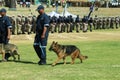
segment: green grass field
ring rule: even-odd
[[[48,42],[47,55],[47,65],[41,66],[38,65],[37,62],[39,60],[35,52],[34,52],[32,44],[33,44],[33,39],[34,35],[30,35],[28,39],[28,37],[27,35],[13,36],[12,35],[11,42],[12,43],[16,44],[19,48],[19,52],[21,55],[21,61],[19,62],[10,61],[8,62],[0,62],[0,80],[119,80],[120,78],[120,53],[120,33],[119,31],[120,29],[117,30],[109,30],[95,31],[91,33],[90,32],[86,33],[66,33],[60,34],[54,33],[56,34],[50,34]],[[61,44],[71,44],[75,45],[79,48],[80,48],[83,55],[87,55],[89,57],[86,61],[85,59],[82,64],[80,63],[79,59],[76,59],[75,64],[71,65],[70,63],[71,61],[70,57],[66,57],[68,58],[66,59],[68,64],[64,65],[62,63],[63,63],[62,59],[57,66],[53,67],[51,65],[56,59],[57,57],[54,52],[49,52],[48,49],[52,41],[57,41]],[[12,60],[12,58],[9,59]]]

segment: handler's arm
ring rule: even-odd
[[[10,39],[11,31],[10,27],[9,29],[8,27],[8,33],[7,38]]]
[[[47,27],[44,27],[43,32],[41,38],[45,38],[46,30],[47,32]]]

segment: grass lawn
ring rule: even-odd
[[[90,32],[86,33],[66,33],[60,34],[54,33],[56,34],[50,34],[47,51],[47,65],[41,66],[37,65],[38,58],[34,51],[32,46],[33,42],[33,39],[34,35],[30,35],[29,37],[31,38],[26,37],[26,35],[14,36],[12,36],[11,43],[12,43],[16,44],[19,48],[19,52],[21,55],[21,61],[19,62],[15,62],[11,61],[7,62],[0,62],[0,80],[119,80],[120,78],[120,53],[120,33],[118,28],[118,30],[111,31],[113,30],[101,31],[95,31],[91,33]],[[56,41],[57,41],[61,44],[73,44],[80,48],[83,55],[87,55],[89,57],[86,61],[85,59],[81,65],[80,61],[77,58],[74,65],[69,64],[71,61],[70,57],[67,57],[66,61],[67,59],[68,64],[64,65],[62,63],[63,63],[61,59],[60,63],[62,64],[58,64],[57,66],[53,67],[51,65],[56,59],[57,57],[54,52],[49,52],[48,49],[50,45],[53,40]],[[0,54],[0,58],[1,60],[1,56]],[[12,58],[9,59],[12,60]],[[25,36],[24,38],[22,37]]]

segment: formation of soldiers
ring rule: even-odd
[[[17,17],[13,16],[10,17],[10,20],[12,24],[12,34],[19,34],[17,35],[22,34],[28,33],[27,34],[35,33],[35,28],[36,30],[35,26],[36,28],[36,16],[35,15],[33,16],[30,15],[26,17],[27,16],[22,15],[21,17],[21,15],[17,15]]]
[[[67,33],[75,31],[77,32],[84,31],[82,32],[87,32],[87,30],[90,30],[91,33],[94,28],[94,30],[101,29],[111,29],[109,28],[113,29],[116,28],[117,30],[120,26],[120,17],[99,17],[95,16],[95,18],[92,18],[92,17],[89,19],[87,19],[87,16],[82,17],[84,18],[79,18],[79,15],[77,15],[77,18],[72,18],[72,16],[64,17],[59,16],[59,18],[55,17],[56,16],[50,17],[51,30],[50,28],[51,33],[58,32],[58,33],[67,32]]]
[[[111,29],[109,28],[113,29],[116,28],[117,30],[120,26],[120,17],[97,17],[97,16],[94,18],[90,17],[92,18],[88,19],[87,20],[87,16],[85,16],[82,18],[78,17],[80,16],[78,14],[76,18],[74,18],[71,16],[65,17],[59,16],[59,18],[55,17],[56,16],[50,17],[49,15],[50,21],[50,30],[48,30],[52,33],[58,32],[59,33],[67,32],[68,33],[75,31],[78,33],[81,31],[86,32],[87,32],[89,29],[91,33],[94,28],[94,30],[101,29]],[[21,16],[22,15],[17,15],[17,17],[13,16],[10,17],[11,22],[13,27],[12,30],[12,34],[23,34],[27,33],[28,34],[35,33],[36,27],[36,19],[37,17],[35,15],[31,16],[32,15],[27,16],[27,17],[23,15]]]

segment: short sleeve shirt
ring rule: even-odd
[[[6,33],[8,28],[12,28],[10,20],[8,16],[3,16],[5,17],[0,17],[0,31]]]
[[[39,31],[44,29],[44,27],[49,27],[50,20],[48,16],[44,13],[44,14],[38,16],[37,18],[36,25],[37,23],[36,27],[36,31]]]

